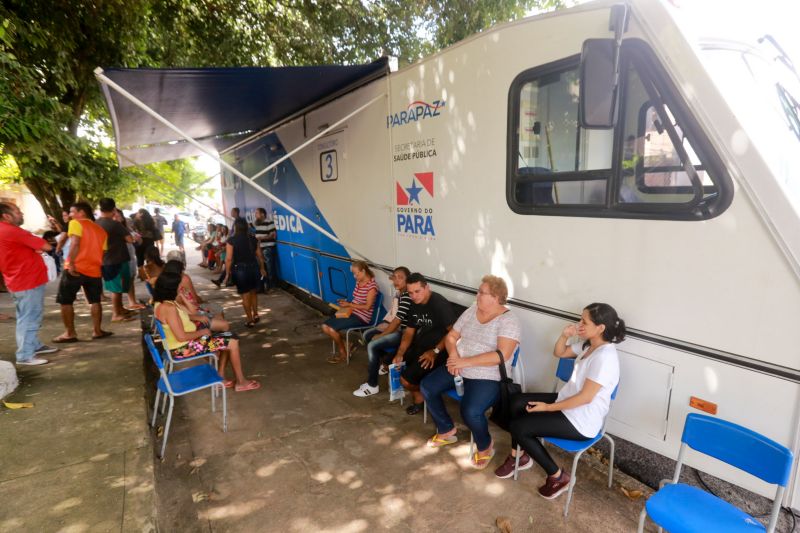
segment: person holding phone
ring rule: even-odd
[[[498,478],[513,477],[517,444],[523,449],[518,468],[524,470],[531,468],[535,462],[541,466],[547,475],[545,482],[537,491],[545,499],[554,499],[568,489],[571,476],[556,464],[541,442],[540,437],[551,437],[578,440],[594,437],[601,429],[610,407],[611,396],[619,381],[619,361],[615,344],[623,341],[626,333],[625,323],[610,304],[592,303],[583,309],[580,322],[565,327],[555,344],[553,353],[556,358],[576,358],[572,376],[558,393],[533,393],[516,395],[511,402],[512,418],[510,425],[512,440],[511,453],[495,473]]]

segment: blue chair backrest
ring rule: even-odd
[[[518,344],[512,357],[512,361],[511,365],[512,369],[516,367],[518,362],[520,351],[520,345]]]
[[[148,282],[145,282],[145,286],[147,291],[152,298],[153,295],[153,289],[152,285]]]
[[[152,359],[155,363],[159,370],[163,370],[164,366],[160,354],[156,348],[151,335],[149,333],[144,335],[145,340]]]
[[[383,295],[379,289],[377,295],[375,301],[373,305],[373,310],[370,325],[375,327],[380,321],[384,315],[383,310],[384,312],[383,306],[382,308]]]
[[[687,416],[681,441],[693,449],[723,461],[751,474],[769,483],[786,487],[789,479],[793,459],[792,452],[785,447],[749,429],[727,421],[707,415],[692,413]]]
[[[156,331],[161,339],[164,346],[168,349],[166,345],[166,338],[163,327],[162,323],[157,319],[155,319],[154,324],[155,322]]]
[[[556,375],[558,379],[564,382],[568,382],[572,375],[574,369],[574,365],[576,360],[575,358],[560,358],[558,364],[556,371]]]

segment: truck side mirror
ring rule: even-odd
[[[610,129],[615,126],[617,114],[618,96],[618,87],[616,57],[616,42],[612,39],[589,39],[584,42],[582,50],[579,74],[580,78],[579,102],[579,123],[581,128],[590,129]]]

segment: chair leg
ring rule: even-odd
[[[223,414],[223,432],[227,432],[227,414],[226,395],[226,391],[224,387],[222,387],[222,392]]]
[[[424,400],[423,405],[423,424],[426,424],[427,422],[427,404]]]
[[[608,488],[612,488],[613,472],[614,468],[615,448],[615,441],[607,434],[603,436],[609,441],[610,445],[609,471],[608,476]]]
[[[471,431],[470,433],[470,457],[473,457],[473,455],[475,452],[474,437]]]
[[[151,427],[155,426],[156,419],[159,408],[159,403],[161,391],[157,387],[157,391],[153,407],[153,414],[151,422]]]
[[[646,508],[643,508],[640,514],[638,524],[637,533],[643,533],[644,531],[644,527],[647,515]]]
[[[346,362],[347,365],[349,365],[350,359],[350,345],[349,338],[351,330],[347,329],[345,334]]]
[[[211,407],[212,413],[216,412],[215,407],[215,391],[217,386],[213,384],[210,388],[211,398]]]
[[[519,445],[518,444],[516,448],[515,463],[513,479],[516,481],[518,478],[518,470],[521,452],[521,446]]]
[[[565,518],[568,517],[569,508],[571,501],[576,480],[576,474],[578,462],[583,452],[582,451],[575,454],[572,465],[571,474],[567,496],[563,514]]]
[[[164,414],[166,409],[168,395],[166,394],[164,394],[161,407],[161,414]]]
[[[170,396],[169,408],[166,422],[165,427],[161,451],[159,458],[163,458],[168,438],[171,421],[174,405],[174,397]]]

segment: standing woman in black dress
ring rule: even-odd
[[[234,223],[233,235],[227,240],[226,249],[225,269],[226,275],[225,281],[227,285],[232,275],[238,292],[242,298],[242,303],[247,317],[246,326],[253,327],[260,319],[258,315],[258,290],[266,276],[266,272],[263,257],[258,247],[258,242],[251,233],[247,221],[242,218],[237,218]]]
[[[146,279],[143,267],[147,250],[155,246],[155,242],[159,237],[155,222],[151,215],[146,209],[143,208],[138,210],[133,222],[134,230],[141,236],[141,241],[135,245],[136,257],[139,277],[142,281]]]

